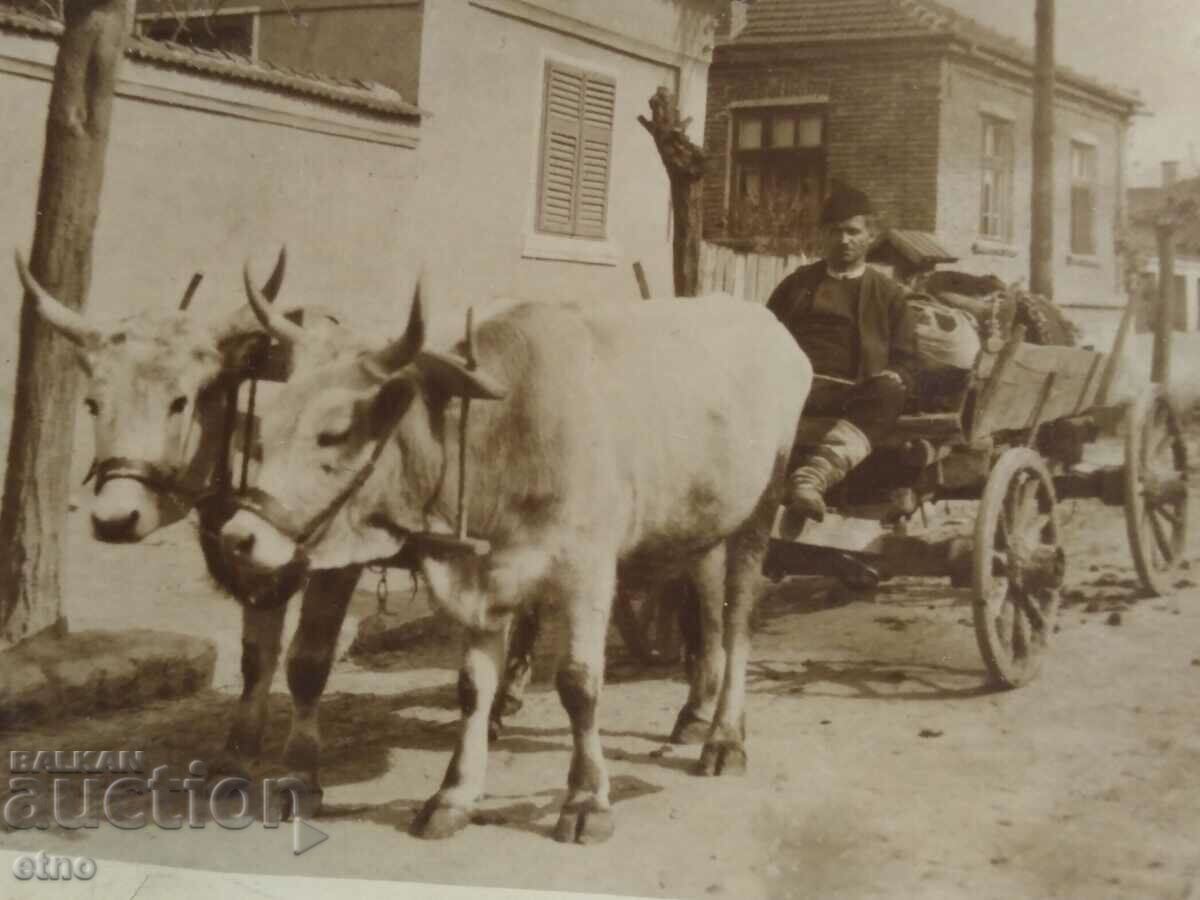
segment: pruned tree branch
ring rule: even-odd
[[[651,119],[639,115],[638,120],[651,135],[670,176],[697,180],[703,177],[705,160],[704,152],[687,137],[686,130],[692,118],[680,120],[677,99],[664,87],[660,87],[650,99]]]
[[[651,117],[639,116],[638,120],[652,137],[667,172],[670,185],[674,226],[673,247],[674,288],[677,296],[695,296],[699,290],[699,262],[703,207],[702,186],[705,164],[705,153],[687,137],[686,132],[690,119],[680,120],[677,99],[665,88],[661,86],[649,100]]]

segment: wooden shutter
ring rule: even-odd
[[[541,179],[539,194],[539,230],[559,234],[574,234],[577,217],[577,185],[580,175],[579,161],[584,101],[584,76],[583,71],[555,63],[548,63],[546,68]]]
[[[539,189],[538,230],[550,233],[596,238],[605,238],[615,99],[615,82],[611,79],[552,61],[546,65],[542,158]]]
[[[612,134],[615,100],[615,82],[611,79],[589,73],[585,79],[582,124],[582,142],[579,174],[576,234],[583,237],[602,238],[606,237],[606,215],[611,163]]]

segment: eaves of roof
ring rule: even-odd
[[[126,42],[125,56],[147,64],[199,74],[227,81],[252,85],[368,112],[377,116],[400,119],[419,119],[423,113],[418,107],[405,101],[397,91],[377,83],[343,79],[300,71],[222,51],[209,51],[132,35]],[[21,33],[57,40],[62,31],[62,23],[49,17],[9,7],[0,9],[0,30]]]
[[[736,37],[723,42],[722,47],[823,47],[858,44],[875,45],[933,41],[937,45],[977,58],[989,59],[1015,66],[1025,75],[1031,75],[1035,56],[1030,48],[935,0],[755,0],[748,9],[746,24]],[[1143,107],[1143,101],[1136,94],[1097,81],[1061,65],[1056,70],[1058,81],[1132,115]]]

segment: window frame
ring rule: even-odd
[[[1094,143],[1076,138],[1070,140],[1068,156],[1070,195],[1070,218],[1069,241],[1071,255],[1079,257],[1094,257],[1097,253],[1097,191],[1099,178],[1098,149]],[[1080,209],[1077,205],[1086,195],[1087,211],[1085,222],[1081,224],[1077,217]],[[1082,174],[1076,165],[1078,153],[1083,163]]]
[[[828,98],[781,98],[777,101],[766,100],[735,103],[730,106],[728,161],[728,181],[726,211],[729,231],[737,235],[746,224],[741,218],[744,214],[745,181],[752,175],[757,175],[760,193],[768,170],[774,170],[777,176],[791,166],[794,170],[791,176],[803,178],[805,169],[816,171],[815,200],[813,211],[819,215],[820,199],[827,191],[829,176],[830,116]],[[817,143],[806,145],[798,143],[803,120],[818,122],[819,134]],[[755,147],[741,147],[743,128],[751,121],[759,122],[759,142]],[[784,145],[775,144],[778,121],[792,120],[792,143]],[[754,237],[801,238],[800,234],[777,234],[773,232]]]
[[[1014,230],[1014,186],[1016,147],[1014,121],[985,111],[981,114],[979,183],[980,197],[977,225],[979,236],[986,240],[1007,243],[1012,242]],[[1000,137],[1006,138],[1006,153],[999,152]],[[989,129],[992,130],[992,152],[989,152]]]
[[[163,40],[146,35],[147,27],[162,22],[177,22],[181,19],[188,20],[193,19],[246,18],[250,19],[250,51],[248,58],[254,62],[259,62],[260,31],[262,6],[240,6],[209,10],[188,10],[177,12],[156,12],[138,13],[135,17],[134,35],[152,40]]]
[[[534,232],[541,237],[603,243],[608,241],[615,137],[615,119],[618,83],[615,75],[573,62],[547,56],[542,67],[541,131],[539,140],[534,220]],[[555,137],[553,91],[563,83],[555,81],[556,74],[562,78],[576,77],[580,79],[576,145],[574,155],[569,222],[563,225],[550,222],[547,215],[551,143]],[[581,214],[587,199],[587,182],[590,174],[594,201],[596,171],[594,157],[590,172],[587,151],[589,127],[593,136],[604,132],[606,140],[606,155],[604,162],[602,203],[597,227],[594,216],[589,224]],[[568,117],[559,114],[559,136]],[[597,118],[604,116],[604,103],[608,104],[606,124]],[[596,85],[596,95],[589,94],[591,85]],[[607,90],[609,99],[602,97]]]

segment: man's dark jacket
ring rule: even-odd
[[[915,338],[911,322],[907,314],[906,291],[901,285],[868,266],[862,276],[858,315],[859,363],[858,380],[864,380],[889,369],[900,375],[911,393],[915,384],[916,362]],[[767,306],[795,337],[803,331],[803,319],[812,306],[813,295],[826,275],[826,262],[820,261],[798,269],[783,279],[769,298]]]

